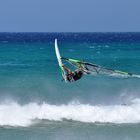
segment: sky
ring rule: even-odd
[[[140,0],[0,0],[0,32],[140,32]]]

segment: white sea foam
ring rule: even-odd
[[[76,103],[72,103],[65,105],[52,105],[45,103],[40,104],[34,103],[30,103],[25,105],[21,105],[17,103],[11,102],[13,103],[9,103],[1,104],[0,107],[0,125],[19,126],[27,126],[32,124],[35,119],[43,120],[46,119],[46,120],[61,121],[64,119],[72,120],[76,121],[94,123],[94,122],[107,123],[140,123],[140,99],[135,99],[137,100],[133,100],[132,104],[126,105],[121,105],[101,106],[96,106],[85,104]]]

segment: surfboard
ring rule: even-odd
[[[63,69],[62,64],[63,66],[60,53],[58,47],[57,39],[55,39],[55,51],[58,62],[58,64],[60,68],[62,76],[65,81],[66,82],[67,82],[66,75],[64,68]]]

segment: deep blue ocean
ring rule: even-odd
[[[94,140],[140,140],[140,33],[0,33],[0,140]],[[138,76],[134,77],[102,75],[86,75],[79,81],[71,83],[65,83],[62,78],[56,57],[54,47],[54,41],[57,37],[60,52],[62,57],[72,58],[86,61],[106,67],[132,73]]]

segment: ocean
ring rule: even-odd
[[[0,33],[0,140],[120,140],[140,140],[140,66],[140,33]],[[56,57],[54,47],[54,41],[57,37],[60,52],[63,57],[78,59],[110,68],[128,72],[135,74],[138,77],[129,77],[114,75],[85,75],[78,81],[71,83],[66,83],[63,81]],[[67,62],[63,62],[66,66]]]

